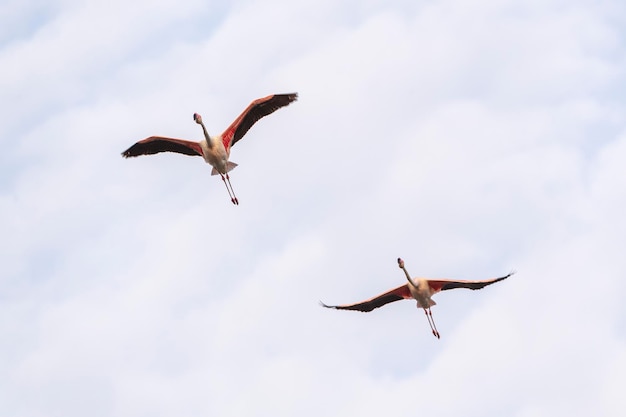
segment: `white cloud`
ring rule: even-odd
[[[519,415],[620,415],[626,313],[621,303],[626,196],[622,163],[626,157],[625,102],[617,91],[624,83],[623,7],[616,3],[494,1],[471,5],[453,0],[432,2],[262,3],[251,1],[226,5],[213,2],[55,3],[41,21],[37,10],[8,3],[14,36],[0,32],[0,83],[4,115],[1,194],[0,289],[0,414],[38,416],[118,415],[347,415],[360,414]],[[201,112],[211,133],[220,133],[256,96],[298,90],[300,100],[257,123],[231,154],[239,166],[230,176],[242,205],[233,208],[221,182],[199,158],[164,154],[125,161],[119,153],[152,133],[198,140],[201,134],[190,115]],[[321,309],[316,302],[342,303],[362,300],[403,283],[395,258],[403,257],[411,274],[432,277],[487,278],[518,269],[513,278],[478,292],[458,290],[439,294],[433,313],[443,339],[435,340],[415,302],[399,302],[368,314]]]

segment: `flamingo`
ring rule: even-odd
[[[474,290],[481,289],[488,285],[501,281],[511,276],[514,272],[502,277],[492,279],[475,281],[463,280],[431,279],[420,278],[412,279],[404,266],[404,262],[401,258],[397,258],[398,265],[405,273],[408,284],[399,287],[365,301],[354,304],[333,306],[327,305],[320,301],[322,307],[345,310],[355,310],[363,312],[368,312],[392,302],[404,299],[415,299],[417,302],[417,308],[423,308],[433,334],[438,340],[440,336],[432,317],[431,306],[437,305],[435,301],[430,298],[440,291],[458,288],[465,288]]]
[[[121,154],[126,158],[154,154],[162,152],[174,152],[194,156],[202,156],[212,167],[211,175],[220,175],[226,187],[233,204],[238,205],[239,203],[231,184],[228,172],[235,168],[237,164],[229,161],[231,147],[240,140],[257,121],[298,99],[298,93],[289,94],[275,94],[254,100],[249,105],[221,135],[213,136],[209,135],[200,115],[194,112],[193,120],[202,127],[205,139],[198,142],[159,136],[152,136],[137,142]]]

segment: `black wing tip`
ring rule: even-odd
[[[516,270],[512,270],[505,276],[501,278],[504,279],[505,279],[517,273],[517,271]]]
[[[277,97],[286,98],[287,100],[287,104],[298,100],[298,93],[296,92],[292,93],[290,93],[278,94],[274,95]]]
[[[142,153],[137,151],[137,144],[134,144],[134,145],[130,147],[120,154],[125,158],[128,158],[140,156]]]
[[[493,279],[490,283],[492,283],[491,284],[499,282],[508,278],[516,273],[516,271],[514,270],[513,270],[506,275],[498,278]]]
[[[319,301],[320,306],[331,309],[339,310],[343,310],[358,311],[363,313],[370,312],[376,308],[378,308],[373,306],[368,306],[363,308],[362,309],[360,304],[354,305],[347,305],[349,306],[341,305],[334,306],[332,305],[327,305],[321,301]]]

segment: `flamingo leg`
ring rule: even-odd
[[[434,336],[438,338],[439,340],[440,336],[433,319],[432,317],[432,313],[430,308],[426,309],[424,309],[424,311],[432,331]]]
[[[232,197],[231,201],[235,204],[238,205],[239,203],[237,198],[235,195],[235,193],[231,183],[230,180],[228,173],[226,175],[226,179],[229,187],[232,192]]]
[[[434,320],[432,316],[432,312],[430,307],[429,306],[428,311],[429,316],[432,324],[433,325],[434,333],[439,340],[440,336],[440,335],[436,327]]]
[[[219,173],[227,189],[230,198],[232,203],[238,205],[238,201],[235,196],[234,191],[230,191],[232,190],[232,185],[230,185],[230,181],[228,175],[229,174],[226,174],[226,178],[223,174]]]

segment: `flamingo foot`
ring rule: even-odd
[[[236,198],[231,198],[231,202],[236,205],[239,205],[238,199],[235,197]]]

